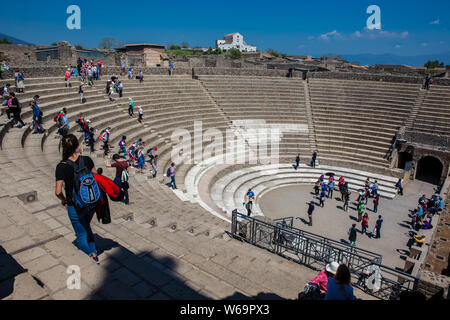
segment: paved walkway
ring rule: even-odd
[[[259,205],[265,216],[276,218],[293,216],[297,218],[294,226],[341,242],[348,242],[348,231],[353,223],[357,223],[357,229],[361,231],[361,224],[357,222],[356,199],[356,193],[352,193],[348,212],[342,210],[343,203],[339,201],[340,193],[335,191],[332,199],[326,199],[324,208],[318,207],[314,210],[312,227],[308,226],[307,203],[312,200],[318,205],[320,201],[314,196],[312,186],[298,185],[296,186],[288,186],[272,190],[265,194],[259,201]],[[368,203],[369,226],[368,231],[372,231],[379,214],[383,216],[383,222],[380,239],[375,239],[361,233],[357,234],[356,246],[382,255],[384,264],[393,268],[404,268],[404,261],[401,256],[410,249],[406,246],[410,238],[409,233],[411,220],[408,216],[409,210],[416,207],[418,198],[423,194],[429,197],[434,189],[433,185],[416,180],[408,185],[404,191],[404,196],[397,196],[394,200],[381,199],[377,214],[373,212],[373,203],[371,198]]]

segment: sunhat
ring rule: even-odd
[[[330,272],[328,273],[336,274],[337,270],[339,266],[340,265],[336,262],[334,261],[326,265],[326,271]]]

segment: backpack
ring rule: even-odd
[[[129,173],[128,173],[127,169],[123,169],[122,172],[121,177],[121,181],[122,183],[127,182],[128,182],[129,177]]]
[[[66,160],[67,164],[73,167],[74,171],[74,185],[73,189],[72,198],[76,211],[79,216],[88,213],[96,208],[102,198],[100,189],[98,184],[90,170],[85,165],[83,157],[79,157],[78,163]]]
[[[167,177],[170,177],[171,176],[170,167],[168,168],[166,173]]]

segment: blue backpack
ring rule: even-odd
[[[77,212],[80,216],[88,213],[95,209],[102,198],[100,188],[95,179],[93,175],[84,162],[83,157],[80,157],[78,162],[73,162],[67,159],[67,163],[73,167],[74,171],[74,178],[73,201],[75,208]]]

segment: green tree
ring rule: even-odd
[[[441,68],[445,67],[444,66],[444,63],[442,62],[437,61],[439,60],[431,61],[430,60],[428,61],[423,65],[428,69]]]
[[[0,40],[0,43],[3,44],[12,44],[12,42],[10,42],[5,36],[4,38]]]
[[[76,47],[75,48],[80,50],[85,49],[82,45],[78,44],[74,46]]]
[[[231,48],[229,51],[229,52],[231,59],[240,59],[242,58],[242,54],[241,51],[235,48]]]
[[[223,52],[220,48],[216,48],[213,52],[213,54],[222,54]]]
[[[181,47],[184,48],[189,48],[189,44],[186,42],[182,42]]]
[[[213,52],[213,51],[211,47],[209,47],[206,53],[209,55],[214,53]]]
[[[179,50],[182,48],[180,46],[176,45],[171,45],[169,48],[169,50]]]
[[[270,48],[266,51],[266,52],[271,55],[275,57],[279,57],[280,54],[275,50]]]
[[[54,42],[50,45],[53,46],[57,46],[59,44],[56,42]]]

